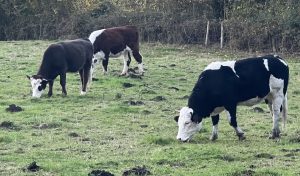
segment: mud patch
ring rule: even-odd
[[[165,97],[161,96],[157,96],[152,99],[150,100],[154,101],[158,101],[157,102],[161,101],[165,101],[167,99]]]
[[[123,176],[137,175],[142,176],[147,175],[151,175],[151,172],[147,170],[148,169],[144,166],[142,167],[138,166],[129,170],[127,170],[123,172]]]
[[[27,166],[27,171],[36,172],[40,170],[40,165],[39,167],[35,161],[33,161],[33,162],[28,165],[30,166]]]
[[[264,110],[262,108],[258,107],[254,107],[252,110],[256,113],[264,113]]]
[[[298,136],[295,136],[288,140],[292,143],[300,143],[300,135],[296,135]]]
[[[158,160],[157,165],[168,165],[172,167],[177,167],[175,168],[179,167],[183,167],[187,165],[186,164],[178,161],[169,161],[165,159],[163,159],[159,161]]]
[[[152,114],[152,112],[148,110],[143,110],[142,113],[146,115]]]
[[[176,91],[179,91],[179,88],[175,87],[170,87],[168,88]]]
[[[111,173],[104,170],[94,170],[87,175],[89,176],[113,176],[115,175]]]
[[[12,105],[9,105],[8,109],[7,107],[6,110],[8,112],[19,112],[24,110],[20,107],[14,104],[10,104]]]
[[[57,128],[61,127],[61,124],[56,123],[52,123],[46,124],[48,123],[44,123],[37,125],[33,126],[33,128],[40,129],[48,129]]]
[[[144,102],[140,101],[135,101],[132,100],[128,101],[123,102],[128,105],[135,106],[140,106],[146,104]]]
[[[245,171],[240,171],[228,174],[226,175],[235,176],[251,176],[255,174],[255,171],[251,170],[243,170]]]
[[[19,127],[15,125],[14,124],[13,122],[9,121],[4,121],[0,124],[0,128],[4,129],[13,130],[20,130],[20,127]]]
[[[260,154],[256,154],[255,157],[258,158],[262,158],[271,159],[275,158],[275,156],[267,153],[258,153]]]
[[[300,148],[298,149],[283,149],[280,151],[287,152],[295,152],[293,153],[297,152],[300,152]]]
[[[124,83],[121,85],[125,88],[129,88],[135,86],[134,84],[128,83]]]
[[[149,126],[147,125],[140,125],[141,128],[147,128]]]
[[[74,137],[80,137],[80,135],[79,134],[75,132],[72,132],[68,134],[68,136],[76,138]]]
[[[138,79],[142,79],[142,76],[139,74],[131,73],[130,72],[128,76],[129,78]]]

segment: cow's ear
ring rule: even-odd
[[[199,123],[203,120],[202,119],[198,114],[194,113],[193,112],[191,118],[192,122]]]
[[[30,80],[32,78],[28,75],[25,76]]]
[[[175,116],[174,119],[177,123],[178,122],[179,116]]]

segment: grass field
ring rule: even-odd
[[[111,59],[109,65],[109,75],[103,75],[101,68],[97,70],[98,81],[93,82],[86,96],[80,96],[79,75],[72,73],[67,74],[67,97],[62,96],[58,77],[54,84],[54,95],[50,99],[46,95],[46,91],[41,99],[31,99],[31,86],[25,75],[36,74],[44,51],[51,42],[47,41],[17,41],[15,42],[0,42],[0,175],[20,176],[25,175],[63,175],[74,176],[87,175],[93,170],[104,170],[116,175],[122,175],[124,171],[140,166],[150,171],[152,175],[188,176],[193,175],[226,175],[230,176],[247,175],[300,175],[300,120],[299,116],[300,80],[300,57],[285,57],[290,67],[290,82],[288,92],[289,97],[288,101],[289,107],[287,127],[283,131],[281,140],[277,141],[267,139],[272,127],[272,119],[265,104],[256,105],[264,109],[263,113],[254,112],[253,107],[238,107],[238,121],[246,136],[246,140],[239,141],[233,129],[229,125],[223,112],[221,116],[219,130],[219,139],[213,142],[209,140],[211,129],[211,119],[205,119],[202,131],[194,137],[190,143],[181,143],[176,140],[177,126],[173,118],[181,107],[187,105],[187,97],[190,93],[200,73],[208,63],[218,60],[228,60],[251,56],[249,53],[224,52],[209,50],[195,46],[180,46],[156,44],[143,44],[141,48],[146,70],[143,79],[117,76],[122,70],[123,61],[119,59]],[[24,169],[34,161],[42,168],[37,172],[31,172]],[[20,112],[7,112],[6,108],[11,104],[16,104],[24,109]],[[133,84],[128,88],[124,87],[124,83]],[[138,66],[133,59],[131,67]]]

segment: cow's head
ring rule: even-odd
[[[42,94],[44,89],[45,89],[48,82],[48,80],[44,79],[42,76],[38,75],[28,76],[27,74],[27,78],[30,80],[32,88],[32,97],[39,98],[40,98]]]
[[[196,132],[200,131],[200,130],[202,127],[202,119],[198,119],[200,118],[193,112],[193,109],[187,107],[183,107],[180,111],[180,115],[175,117],[174,119],[178,124],[178,130],[177,139],[184,142],[189,141]]]

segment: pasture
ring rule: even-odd
[[[237,118],[240,126],[245,132],[246,140],[239,142],[232,127],[228,124],[225,113],[221,113],[219,128],[219,139],[213,142],[209,140],[211,132],[211,122],[210,118],[204,120],[204,128],[188,143],[182,143],[176,140],[177,130],[177,125],[173,119],[179,109],[187,104],[187,99],[200,73],[208,63],[218,60],[229,60],[252,56],[248,53],[208,50],[194,46],[163,45],[158,43],[141,45],[141,53],[143,57],[145,66],[145,74],[142,79],[134,77],[119,77],[123,67],[123,59],[110,59],[108,75],[102,75],[102,68],[98,67],[96,76],[99,80],[93,82],[90,88],[85,96],[80,96],[80,82],[78,73],[67,73],[67,97],[62,96],[58,77],[54,83],[53,96],[48,98],[45,91],[41,99],[31,99],[31,87],[26,75],[31,75],[37,72],[44,51],[52,41],[13,41],[11,42],[0,42],[0,164],[0,175],[64,175],[74,176],[87,175],[93,170],[104,170],[116,175],[122,175],[125,171],[139,166],[144,167],[154,175],[186,176],[195,175],[300,175],[300,106],[299,102],[300,94],[300,68],[299,56],[283,56],[289,64],[290,70],[290,81],[288,91],[288,103],[289,107],[287,125],[278,141],[268,139],[272,126],[272,119],[267,105],[263,103],[256,106],[262,108],[263,112],[257,112],[251,107],[238,107]],[[38,172],[27,171],[26,167],[35,160],[41,168]],[[6,108],[11,104],[15,104],[24,110],[19,112],[7,112]],[[138,66],[133,58],[130,68]]]

